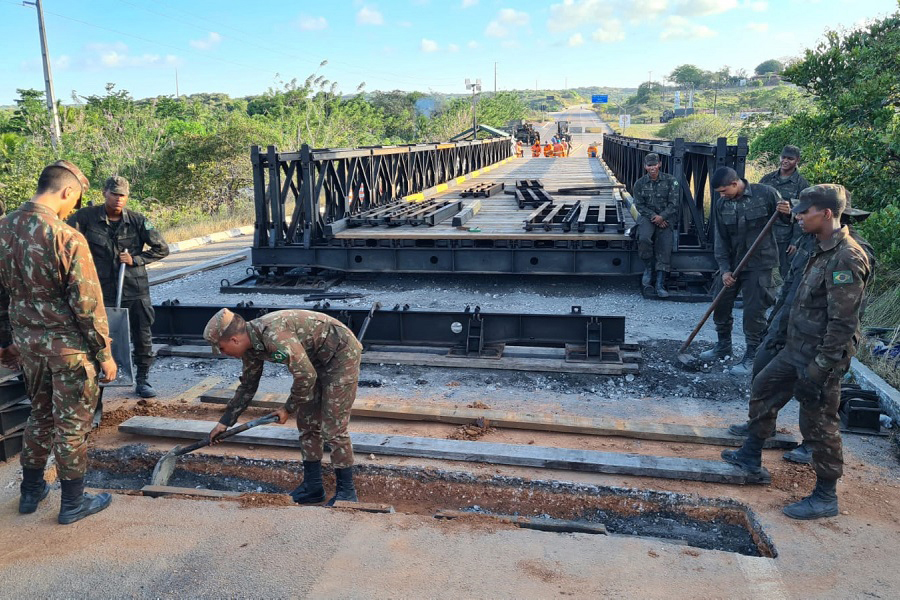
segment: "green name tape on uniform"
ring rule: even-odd
[[[848,284],[853,282],[853,276],[851,271],[837,271],[833,273],[833,284]]]
[[[285,353],[279,352],[274,352],[271,357],[273,362],[280,363],[284,362],[285,361],[287,357]]]
[[[155,229],[152,223],[148,221],[145,221],[145,229],[148,230],[153,230]]]

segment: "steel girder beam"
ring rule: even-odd
[[[652,151],[660,156],[662,171],[672,174],[681,184],[682,194],[679,248],[689,247],[712,250],[714,235],[713,224],[711,220],[711,207],[718,197],[708,184],[712,174],[719,166],[733,167],[740,177],[744,177],[748,150],[747,138],[739,138],[737,145],[728,145],[726,138],[719,138],[716,144],[689,143],[680,138],[673,141],[661,140],[647,140],[616,135],[604,135],[602,158],[630,194],[635,182],[644,175],[643,158]]]
[[[508,345],[513,346],[563,347],[567,345],[595,347],[594,356],[600,351],[597,342],[603,345],[622,344],[625,338],[625,317],[582,314],[580,307],[572,307],[572,313],[562,314],[487,313],[477,308],[458,311],[403,310],[398,306],[391,309],[343,309],[327,308],[318,310],[343,322],[357,335],[371,312],[364,338],[366,344],[464,348],[470,353],[482,353],[486,346]],[[216,305],[183,305],[172,302],[154,305],[155,319],[152,329],[154,339],[160,342],[194,342],[202,340],[203,329],[208,321],[222,306]],[[285,307],[256,307],[240,303],[230,309],[248,321],[272,311],[299,308],[295,306]],[[473,332],[477,332],[477,342],[473,340]]]
[[[265,152],[258,145],[251,148],[256,223],[254,248],[275,248],[285,246],[309,247],[330,237],[327,225],[459,177],[507,158],[510,154],[509,138],[494,138],[486,140],[346,149],[312,149],[306,144],[297,152],[279,152],[276,146],[269,146]],[[292,213],[287,215],[286,208],[293,201],[294,206]]]

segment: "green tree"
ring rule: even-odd
[[[757,75],[776,74],[781,74],[784,69],[784,64],[775,59],[770,59],[761,63],[755,68],[755,72]]]
[[[711,74],[707,71],[703,70],[696,66],[691,64],[684,64],[675,68],[667,77],[668,80],[680,86],[700,88],[709,83],[711,79]]]

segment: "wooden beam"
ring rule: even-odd
[[[386,514],[392,514],[396,512],[392,505],[377,503],[357,502],[341,501],[337,501],[333,504],[333,508],[355,510],[355,511]]]
[[[146,485],[140,489],[142,496],[159,497],[175,495],[180,495],[210,498],[236,498],[245,494],[241,492],[191,488],[159,485]]]
[[[521,528],[560,533],[582,533],[608,535],[606,525],[576,521],[548,518],[518,516],[512,515],[500,515],[449,510],[443,510],[435,513],[434,518],[443,519],[453,519],[478,517],[485,518],[504,523],[513,524]]]
[[[466,368],[580,374],[611,375],[637,374],[641,371],[637,363],[568,362],[563,359],[513,357],[502,357],[498,359],[489,359],[447,356],[421,352],[384,352],[370,351],[362,354],[362,363],[367,364],[398,364],[430,367],[453,368]],[[153,345],[159,356],[169,356],[203,358],[229,358],[224,355],[213,355],[209,346],[189,345],[174,346],[170,345]]]
[[[742,484],[748,483],[747,474],[738,467],[719,461],[602,452],[577,449],[452,440],[364,433],[351,433],[352,444],[356,453],[497,464],[623,475],[643,476],[711,482]],[[207,435],[216,422],[193,420],[135,416],[118,426],[120,432],[141,435],[199,440]],[[293,426],[258,426],[229,438],[229,443],[287,447],[299,447],[298,433]]]
[[[637,422],[614,419],[540,413],[521,413],[487,409],[451,408],[447,407],[406,405],[356,400],[351,410],[351,416],[358,417],[432,422],[452,424],[471,424],[481,417],[487,426],[514,429],[603,436],[611,436],[667,442],[703,444],[740,447],[744,438],[730,434],[727,428],[708,427],[676,424]],[[283,408],[287,395],[268,393],[251,402],[250,406],[271,409]],[[221,388],[212,390],[200,396],[202,403],[225,404],[233,397],[233,391]],[[799,444],[793,436],[779,433],[766,441],[766,448],[794,448]]]
[[[171,281],[191,275],[242,261],[249,256],[250,249],[243,249],[219,257],[157,276],[152,276],[152,271],[149,280],[149,285],[153,286]]]
[[[482,202],[480,199],[476,199],[464,208],[464,209],[452,218],[452,227],[462,227],[481,210]]]

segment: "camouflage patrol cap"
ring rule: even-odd
[[[796,214],[803,213],[813,206],[822,209],[831,209],[835,216],[840,216],[847,207],[849,195],[847,191],[842,185],[836,184],[819,184],[804,189],[801,193],[798,202],[792,208],[792,212]]]
[[[643,162],[644,166],[651,166],[658,165],[660,162],[659,154],[655,153],[649,153],[644,157]]]
[[[844,224],[857,223],[865,221],[871,214],[872,212],[852,207],[852,195],[847,191],[846,205],[841,215],[841,222]]]
[[[234,313],[226,308],[222,308],[209,320],[204,330],[203,335],[204,339],[211,345],[214,353],[219,355],[219,343],[225,331],[234,319]]]
[[[113,193],[128,196],[130,189],[129,183],[127,179],[121,176],[116,175],[107,179],[104,186],[103,191],[109,191]]]
[[[797,146],[793,145],[786,145],[783,149],[781,153],[782,157],[796,158],[800,159],[800,150]]]

